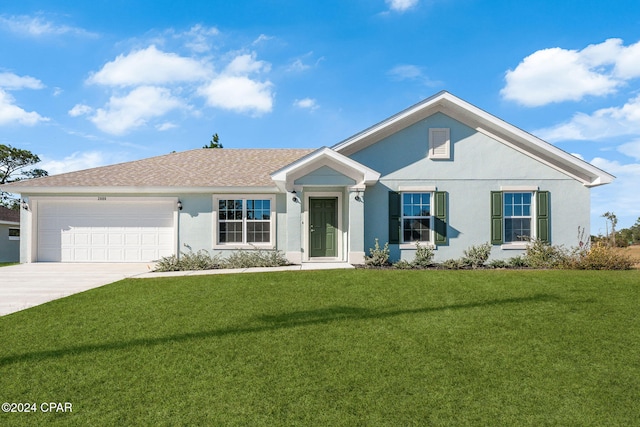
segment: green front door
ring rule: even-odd
[[[309,215],[310,257],[338,257],[337,246],[337,198],[311,198]]]

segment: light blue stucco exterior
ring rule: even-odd
[[[498,191],[505,186],[532,186],[551,193],[551,244],[574,246],[578,244],[578,227],[589,230],[589,212],[590,200],[589,189],[573,178],[545,164],[459,122],[441,113],[437,113],[350,156],[355,160],[381,172],[379,183],[365,191],[365,245],[372,248],[376,237],[382,242],[388,241],[388,191],[399,191],[401,187],[420,186],[432,186],[448,195],[447,245],[437,246],[435,260],[440,261],[460,257],[467,248],[490,241],[491,232],[490,203],[491,191]],[[450,128],[451,160],[434,160],[428,158],[428,128]],[[412,249],[401,249],[403,245],[390,245],[391,255],[394,259],[411,259],[416,252]],[[492,253],[493,259],[503,259],[518,255],[523,250],[508,250],[494,245]]]
[[[206,251],[213,254],[228,254],[233,250],[256,248],[281,250],[292,263],[338,261],[362,264],[377,238],[381,245],[390,241],[390,192],[426,192],[447,202],[444,215],[446,240],[440,233],[427,244],[434,245],[436,262],[460,258],[469,247],[492,241],[492,192],[506,191],[544,193],[549,207],[546,211],[550,244],[572,247],[579,244],[579,230],[587,237],[590,232],[590,187],[612,182],[612,176],[444,92],[422,102],[330,148],[324,147],[310,153],[270,175],[273,185],[260,187],[170,188],[144,193],[135,188],[120,192],[79,189],[68,191],[27,192],[21,196],[27,202],[21,213],[20,262],[37,262],[38,232],[38,200],[61,198],[72,205],[75,200],[121,198],[143,202],[152,198],[170,201],[173,207],[174,253]],[[220,242],[219,199],[267,199],[271,200],[270,241],[259,245],[239,245]],[[312,202],[314,198],[335,200],[336,255],[327,258],[310,256]],[[491,259],[507,259],[523,253],[526,244],[505,244],[493,241]],[[415,249],[413,242],[390,243],[391,261],[414,259]],[[448,130],[448,150],[435,152],[429,141],[431,129]],[[537,214],[532,214],[534,225]]]
[[[17,238],[11,237],[9,230],[19,228],[19,223],[13,223],[0,221],[0,262],[18,262],[20,253],[20,242],[19,237]]]

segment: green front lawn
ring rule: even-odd
[[[127,280],[0,318],[0,402],[33,402],[39,407],[36,414],[0,413],[0,425],[294,425],[490,425],[627,426],[640,424],[640,272],[526,271],[446,271],[334,270]],[[41,413],[42,402],[71,402],[73,413]]]

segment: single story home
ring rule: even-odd
[[[280,249],[292,263],[337,261],[361,264],[376,240],[390,245],[392,259],[413,259],[417,242],[434,247],[436,261],[460,257],[467,248],[487,242],[493,244],[492,257],[505,259],[522,253],[530,239],[539,239],[561,245],[576,246],[578,227],[590,231],[590,188],[612,182],[614,176],[448,93],[443,91],[333,146],[314,149],[199,149],[113,165],[7,184],[2,190],[21,194],[24,203],[21,212],[20,262],[146,262],[189,250],[214,253],[245,248]]]
[[[20,212],[16,210],[10,209],[0,205],[0,262],[18,262],[20,258]]]

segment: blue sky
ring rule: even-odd
[[[593,0],[514,1],[510,0],[331,0],[319,1],[259,0],[237,1],[98,0],[24,0],[0,4],[0,143],[31,150],[43,159],[41,166],[52,174],[203,147],[217,131],[225,148],[330,146],[443,89],[618,176],[615,183],[592,190],[592,233],[605,232],[604,212],[613,211],[619,216],[619,227],[630,227],[640,215],[640,3],[636,0],[597,1]]]

